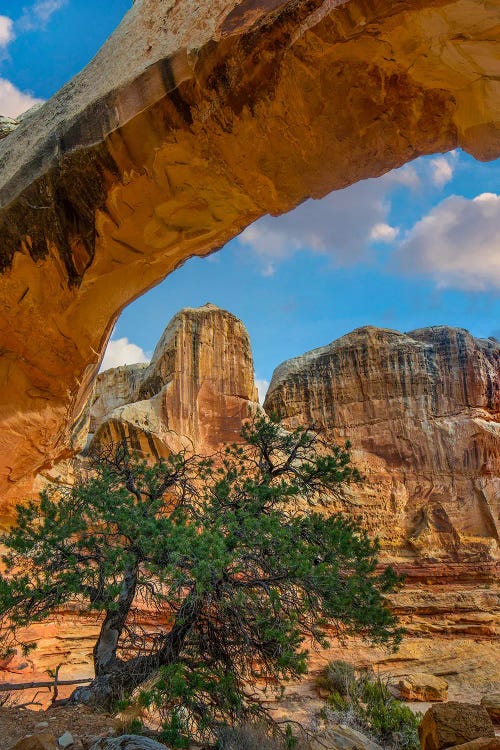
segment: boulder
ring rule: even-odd
[[[442,750],[464,744],[477,739],[495,736],[494,727],[488,714],[484,708],[478,705],[455,702],[433,705],[425,714],[418,731],[422,750]]]
[[[65,731],[58,739],[58,747],[64,750],[74,745],[74,739],[72,735],[69,731]]]
[[[311,742],[311,750],[382,750],[381,746],[358,731],[345,725],[339,725],[330,727],[314,737]]]
[[[500,692],[492,692],[482,697],[481,701],[481,705],[485,708],[493,722],[500,725]]]
[[[413,673],[396,678],[391,685],[391,689],[399,699],[406,701],[439,702],[447,700],[448,683],[443,679],[430,674],[422,673]]]
[[[477,739],[452,748],[451,750],[500,750],[500,737],[487,737]]]
[[[56,739],[51,733],[44,733],[26,737],[18,741],[10,750],[57,750]]]

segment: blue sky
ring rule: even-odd
[[[209,259],[192,259],[153,290],[127,308],[118,321],[105,361],[110,365],[147,359],[172,315],[183,306],[196,306],[209,301],[230,310],[243,320],[251,336],[257,377],[264,384],[281,361],[325,344],[361,325],[376,325],[407,331],[421,326],[445,324],[464,327],[480,337],[500,334],[500,161],[482,165],[460,151],[426,157],[375,180],[368,180],[333,194],[321,201],[309,201],[283,218],[265,217]],[[132,3],[128,0],[40,0],[24,5],[17,0],[0,0],[0,114],[15,115],[37,100],[49,97],[92,57]]]

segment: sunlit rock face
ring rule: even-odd
[[[90,433],[94,434],[105,418],[118,408],[137,400],[136,395],[148,364],[139,364],[125,365],[109,369],[98,375],[96,380],[94,393],[91,399],[89,429]]]
[[[222,444],[238,440],[242,423],[257,406],[258,398],[254,380],[253,363],[249,338],[244,325],[233,315],[209,303],[199,308],[185,308],[175,315],[165,330],[155,350],[150,365],[134,365],[110,369],[98,376],[90,414],[92,437],[90,450],[126,439],[133,448],[149,455],[164,456],[183,447],[204,454],[210,453]]]
[[[317,425],[334,441],[351,440],[355,461],[366,479],[353,490],[353,503],[372,533],[377,534],[394,553],[407,550],[429,560],[484,560],[498,557],[500,521],[500,345],[495,341],[474,339],[466,330],[443,327],[427,328],[403,334],[391,330],[368,327],[359,329],[326,346],[284,363],[276,369],[265,402],[265,410],[277,412],[285,425]]]
[[[41,108],[3,129],[0,144],[0,478],[1,514],[8,517],[12,504],[29,490],[34,475],[77,450],[71,436],[87,402],[112,325],[123,306],[163,278],[189,256],[210,254],[264,213],[281,214],[311,196],[317,198],[366,177],[379,175],[422,154],[461,147],[483,160],[500,155],[500,91],[497,2],[480,0],[219,0],[201,3],[190,0],[137,0],[111,38],[84,71]]]
[[[497,341],[474,339],[466,330],[443,327],[427,328],[404,334],[391,330],[366,327],[355,331],[322,348],[283,363],[275,371],[263,408],[277,413],[286,427],[314,425],[323,430],[327,439],[337,442],[351,441],[353,461],[362,473],[362,483],[351,487],[347,503],[331,505],[359,517],[372,536],[381,538],[383,559],[393,564],[407,577],[403,591],[392,597],[392,603],[412,638],[434,636],[437,662],[451,653],[446,638],[467,636],[497,641],[500,634],[500,602],[498,598],[500,510],[500,346]],[[462,655],[457,657],[457,670],[467,669]],[[500,683],[498,661],[495,680]]]

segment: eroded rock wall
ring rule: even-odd
[[[323,428],[330,441],[352,440],[354,461],[365,474],[362,484],[352,487],[346,511],[362,517],[369,530],[382,536],[384,557],[407,576],[404,588],[390,599],[408,632],[400,654],[392,658],[381,650],[370,650],[357,642],[312,657],[312,670],[321,669],[327,658],[346,658],[360,664],[375,663],[394,674],[415,669],[415,661],[428,672],[450,676],[451,696],[478,699],[482,689],[500,687],[499,637],[500,629],[498,522],[500,344],[492,340],[477,340],[461,329],[434,328],[403,334],[385,329],[361,328],[328,346],[282,364],[275,372],[265,407],[278,413],[284,426],[315,424]],[[242,323],[229,313],[210,304],[180,311],[167,326],[149,365],[135,365],[108,370],[99,376],[90,408],[91,448],[126,438],[147,455],[165,455],[187,443],[199,452],[211,452],[222,442],[236,440],[242,421],[257,408],[249,337]],[[30,629],[29,637],[40,646],[32,663],[17,655],[2,667],[6,679],[26,680],[28,675],[43,678],[43,671],[65,661],[64,676],[83,677],[91,672],[90,657],[97,624],[68,610],[57,620]],[[146,611],[140,613],[145,628],[155,624],[155,617]],[[340,507],[334,503],[320,509],[328,514]]]
[[[213,252],[262,214],[286,212],[308,197],[317,198],[366,177],[379,175],[422,154],[461,147],[483,160],[500,154],[499,12],[496,0],[218,0],[199,3],[192,0],[138,0],[91,64],[51,100],[16,123],[3,124],[0,145],[0,513],[7,518],[14,503],[30,489],[34,474],[71,455],[78,447],[73,441],[74,428],[87,402],[113,324],[123,306],[163,278],[188,257]]]
[[[284,426],[317,426],[333,442],[351,441],[353,460],[363,475],[361,484],[351,487],[345,503],[331,503],[331,510],[341,509],[361,518],[365,527],[382,541],[382,557],[407,577],[404,589],[392,598],[392,604],[411,636],[404,649],[409,654],[416,639],[433,637],[435,669],[455,652],[448,639],[473,638],[496,643],[500,635],[500,602],[497,591],[500,572],[500,344],[494,340],[476,339],[463,329],[432,327],[403,334],[392,330],[367,327],[352,332],[329,345],[283,363],[276,369],[263,407],[278,414]],[[469,669],[465,659],[466,649],[458,649],[455,664],[457,673]],[[488,678],[500,683],[500,666],[497,662]]]
[[[209,303],[199,308],[185,308],[175,315],[165,330],[155,350],[149,366],[135,365],[108,370],[98,377],[90,411],[92,438],[90,449],[127,439],[134,448],[153,455],[167,455],[169,451],[184,448],[203,454],[212,453],[219,445],[237,440],[243,422],[257,406],[258,397],[254,381],[253,363],[249,338],[244,325],[233,315]]]
[[[333,441],[351,440],[355,461],[366,478],[352,490],[354,509],[362,515],[370,531],[381,537],[385,546],[394,552],[410,550],[427,559],[486,559],[497,556],[500,527],[500,345],[495,340],[475,340],[466,330],[443,327],[427,328],[403,334],[391,330],[368,327],[359,329],[326,346],[284,363],[275,370],[265,403],[266,411],[276,411],[285,425],[317,425]]]

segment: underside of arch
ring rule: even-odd
[[[264,213],[283,214],[309,197],[317,198],[364,178],[377,176],[420,155],[462,148],[483,161],[500,155],[500,12],[496,0],[214,0],[200,4],[191,0],[138,0],[92,62],[43,107],[23,118],[19,126],[0,142],[0,485],[3,513],[28,490],[34,474],[75,450],[79,421],[111,330],[122,308],[190,257],[212,253]]]

